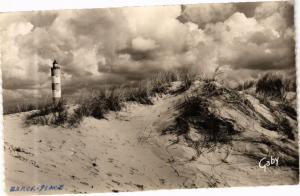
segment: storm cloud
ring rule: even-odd
[[[293,4],[289,2],[261,2],[255,3],[200,4],[199,5],[139,7],[103,9],[46,11],[38,12],[1,13],[0,18],[2,61],[2,74],[4,99],[33,96],[33,94],[50,93],[50,65],[55,58],[62,67],[63,93],[71,94],[88,87],[96,87],[105,84],[118,84],[140,80],[159,70],[166,70],[181,67],[190,67],[202,74],[211,74],[218,66],[226,67],[227,72],[236,73],[226,79],[228,80],[237,81],[255,77],[261,72],[272,70],[289,71],[295,69],[295,46],[293,12]]]

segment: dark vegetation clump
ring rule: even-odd
[[[5,104],[2,106],[4,107],[3,110],[4,110],[3,113],[4,115],[16,113],[26,112],[29,111],[36,110],[41,107],[31,104],[17,104],[16,106],[8,108],[8,109],[5,108]]]
[[[267,119],[262,116],[260,116],[261,122],[261,126],[269,130],[278,132],[284,134],[282,135],[286,135],[288,139],[294,140],[295,138],[294,134],[293,133],[293,127],[292,127],[288,118],[289,117],[292,119],[297,121],[297,112],[294,107],[291,106],[289,102],[284,99],[284,92],[285,92],[291,89],[285,89],[285,86],[286,85],[281,86],[281,84],[284,84],[283,80],[279,83],[280,78],[276,79],[278,80],[272,79],[272,81],[277,81],[278,85],[278,89],[284,88],[280,91],[280,94],[272,93],[267,94],[263,94],[263,96],[259,95],[257,97],[261,104],[265,105],[270,111],[273,115],[275,122],[271,122]],[[278,98],[279,96],[279,103],[275,105],[271,105],[270,99],[274,98],[274,96]],[[288,81],[290,80],[284,80],[286,81],[284,82]]]
[[[57,103],[56,104],[52,103],[47,104],[40,108],[39,110],[32,113],[27,116],[26,119],[25,123],[27,124],[31,124],[50,125],[54,125],[56,126],[63,125],[67,122],[68,118],[68,113],[66,105],[66,101],[62,99]]]
[[[231,107],[242,112],[243,113],[249,116],[254,116],[253,112],[255,111],[254,107],[249,100],[240,94],[236,89],[232,89],[221,86],[220,86],[213,80],[205,80],[205,82],[202,89],[200,93],[200,95],[207,98],[216,97],[222,95],[224,95],[219,99],[221,99],[225,102]]]
[[[227,96],[225,101],[234,108],[249,116],[255,117],[255,109],[251,102],[246,98],[243,96],[238,92],[234,90],[227,90],[228,98]]]
[[[3,113],[4,115],[18,113],[31,111],[35,110],[39,110],[49,103],[49,100],[45,99],[47,100],[35,100],[35,103],[19,103],[15,104],[15,102],[13,105],[7,104],[3,104]]]
[[[155,94],[156,93],[163,94],[161,93],[166,93],[169,88],[171,84],[171,82],[173,82],[177,80],[177,76],[176,76],[175,72],[171,72],[165,71],[164,72],[160,72],[156,74],[151,77],[150,78],[148,82],[151,84],[148,87],[151,95]]]
[[[53,124],[59,126],[57,125],[62,125],[66,122],[67,122],[68,117],[68,113],[66,105],[66,102],[64,100],[60,100],[62,101],[58,101],[60,102],[54,106],[52,112],[54,116],[54,119]]]
[[[287,118],[281,118],[283,119],[279,119],[278,127],[279,131],[282,131],[289,139],[294,140],[295,138],[293,133],[293,129],[291,125],[290,124],[290,123]]]
[[[191,86],[193,82],[196,78],[196,74],[191,71],[190,69],[186,68],[182,68],[177,70],[177,80],[181,81],[181,83],[180,87],[176,92],[176,94],[184,92],[188,90]]]
[[[120,111],[122,107],[122,100],[120,94],[118,93],[113,89],[113,90],[105,92],[100,92],[100,94],[92,99],[89,104],[88,107],[89,107],[90,115],[97,119],[101,119],[105,117],[103,116],[110,111]]]
[[[250,88],[255,87],[256,89],[256,93],[266,96],[270,97],[281,98],[284,96],[285,92],[296,92],[297,88],[296,79],[294,75],[290,78],[285,78],[281,75],[272,73],[266,73],[256,81],[257,80],[248,80],[243,83],[240,84],[236,87],[233,89],[239,91],[246,90]]]
[[[170,133],[174,133],[178,135],[183,135],[188,134],[190,128],[196,129],[199,133],[204,135],[205,137],[204,143],[208,144],[223,143],[229,143],[231,136],[237,133],[237,130],[235,130],[232,120],[222,118],[218,116],[214,113],[210,111],[208,103],[205,98],[199,95],[195,95],[197,96],[186,97],[183,103],[178,106],[180,113],[178,117],[176,118],[176,122],[174,126],[169,127],[164,130],[162,134]]]
[[[68,123],[70,127],[77,127],[81,122],[85,116],[90,116],[90,111],[87,103],[82,103],[84,104],[81,104],[78,108],[74,109],[74,113],[71,115],[70,116],[68,120]]]
[[[291,132],[292,129],[289,123],[284,114],[288,116],[294,120],[297,120],[297,112],[290,104],[286,99],[286,92],[296,91],[296,79],[294,78],[290,79],[290,78],[283,79],[285,78],[281,75],[271,73],[267,73],[257,80],[257,82],[253,81],[246,81],[243,85],[239,85],[235,90],[244,90],[255,86],[256,92],[254,95],[259,101],[261,105],[262,104],[266,106],[276,119],[276,123],[273,123],[266,119],[252,107],[251,106],[249,111],[254,111],[256,119],[260,119],[262,126],[267,129],[281,132],[288,136],[289,139],[293,138],[293,134]],[[276,105],[272,104],[272,101],[280,102]],[[242,105],[234,104],[239,107]]]
[[[125,97],[126,101],[130,101],[135,102],[142,104],[148,105],[152,105],[153,103],[150,98],[150,93],[145,86],[144,86],[140,84],[138,87],[130,88],[126,89],[125,92],[126,93]]]
[[[285,88],[283,80],[281,76],[269,73],[267,73],[261,78],[257,81],[256,88],[256,93],[261,94],[265,96],[278,98],[282,98],[283,97],[285,92]]]
[[[202,90],[202,94],[203,94],[208,97],[214,96],[218,96],[223,94],[223,89],[218,87],[217,86],[215,82],[205,82],[203,87]]]
[[[287,117],[289,117],[297,121],[297,113],[295,109],[286,102],[279,103],[278,105],[274,106],[271,105],[270,102],[265,99],[264,98],[263,104],[267,106],[272,114],[273,114],[274,120],[275,118],[274,123],[269,121],[269,120],[260,116],[261,120],[261,126],[269,130],[278,132],[288,136],[286,137],[294,141],[295,137],[293,133],[293,128],[290,123],[290,122]]]
[[[281,103],[280,102],[279,107],[278,105],[280,111],[284,113],[290,117],[295,120],[297,120],[297,111],[291,106],[287,103],[285,102]]]
[[[297,120],[297,113],[295,109],[286,102],[279,103],[277,106],[272,106],[265,96],[264,97],[259,99],[260,103],[265,105],[270,111],[273,115],[275,121],[274,123],[270,121],[261,115],[259,115],[260,121],[261,126],[269,130],[278,132],[283,134],[287,136],[289,139],[294,140],[295,138],[293,132],[293,128],[290,123],[287,117],[289,117],[295,120]]]
[[[122,107],[122,97],[121,93],[117,90],[116,89],[112,89],[112,90],[101,91],[95,96],[89,99],[83,100],[75,110],[74,108],[74,113],[72,114],[68,120],[69,125],[73,127],[74,127],[78,126],[85,116],[86,117],[90,116],[99,119],[104,119],[106,114],[110,111],[120,111]]]
[[[292,77],[290,78],[286,78],[284,81],[284,86],[286,91],[295,92],[297,91],[297,88],[296,77]]]
[[[254,85],[255,87],[256,81],[254,80],[248,80],[243,83],[238,85],[235,89],[239,91],[246,90],[252,88]]]
[[[254,107],[249,100],[240,94],[237,90],[223,87],[224,86],[220,86],[213,80],[205,80],[205,82],[200,93],[201,96],[204,97],[208,98],[215,97],[222,95],[221,99],[225,102],[231,107],[235,109],[240,111],[245,114],[253,117],[254,115],[255,108]]]
[[[295,138],[294,134],[293,133],[293,129],[290,123],[287,118],[283,117],[276,117],[276,119],[275,123],[274,123],[267,121],[263,121],[261,122],[261,126],[269,130],[278,132],[282,133],[287,136],[288,139],[294,140]]]

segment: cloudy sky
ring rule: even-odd
[[[224,69],[223,80],[231,84],[238,83],[244,80],[254,78],[267,71],[279,71],[293,73],[295,68],[293,6],[291,2],[261,2],[259,3],[203,4],[183,6],[166,6],[123,8],[106,9],[72,10],[8,13],[0,14],[0,40],[2,53],[1,60],[3,95],[4,101],[40,97],[51,92],[50,67],[54,58],[61,64],[63,73],[63,94],[68,95],[75,94],[87,88],[96,87],[107,84],[115,84],[140,80],[159,70],[166,70],[184,66],[188,66],[202,74],[209,74],[219,65]]]

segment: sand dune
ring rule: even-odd
[[[129,103],[119,112],[111,112],[107,115],[107,119],[98,120],[93,118],[85,118],[78,128],[69,128],[31,125],[25,127],[24,122],[27,113],[4,115],[5,166],[6,184],[7,191],[12,186],[20,185],[29,186],[40,184],[56,185],[63,184],[64,189],[55,193],[74,193],[118,191],[135,191],[159,189],[209,187],[247,186],[260,185],[294,184],[298,183],[298,167],[292,164],[298,161],[297,140],[286,139],[282,134],[262,128],[259,121],[253,117],[245,114],[225,103],[222,98],[211,98],[210,103],[217,109],[216,113],[223,118],[234,119],[236,127],[243,131],[233,137],[231,144],[218,144],[213,147],[201,148],[199,153],[184,137],[173,134],[162,135],[162,130],[174,123],[177,114],[176,105],[184,100],[185,95],[201,88],[202,82],[197,83],[186,92],[181,94],[170,94],[159,96],[153,98],[154,105],[143,105],[135,103]],[[255,106],[255,111],[265,118],[274,121],[272,113],[253,96],[249,94],[241,94]],[[258,167],[258,163],[263,156],[280,155],[279,167],[268,167],[266,171]],[[192,128],[188,134],[192,140],[201,140],[202,135]],[[296,131],[297,122],[289,118]],[[52,193],[48,191],[42,194]]]

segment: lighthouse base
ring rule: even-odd
[[[56,105],[60,102],[61,98],[55,97],[53,97],[53,104]]]

